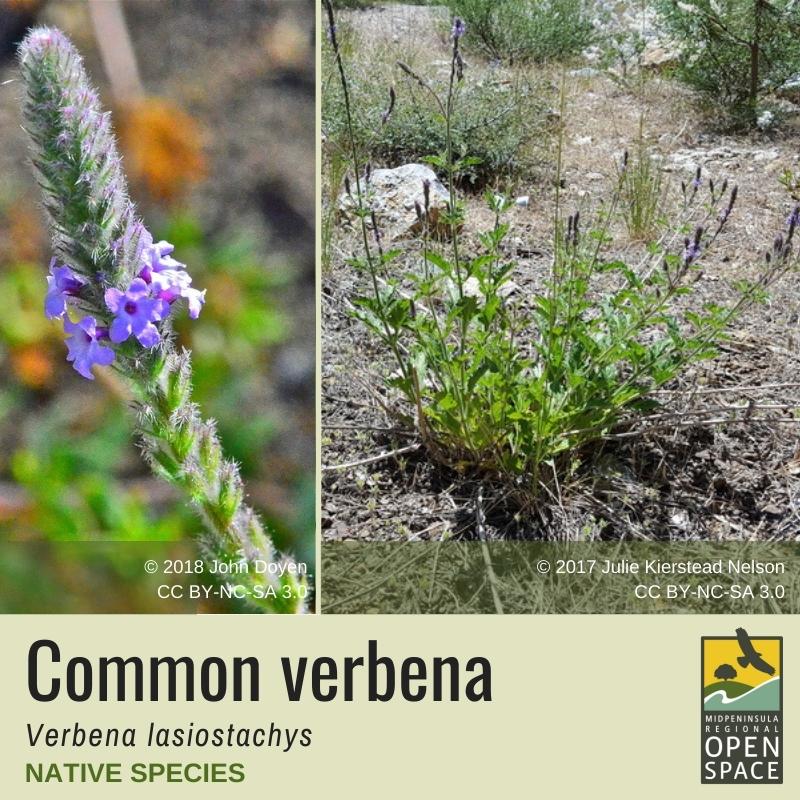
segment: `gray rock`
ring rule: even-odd
[[[392,169],[374,169],[367,190],[367,198],[370,209],[374,211],[377,222],[384,236],[392,241],[419,233],[423,228],[423,222],[418,217],[415,204],[424,209],[423,181],[430,180],[430,202],[428,223],[429,229],[435,232],[441,227],[439,221],[449,202],[449,194],[430,167],[422,164],[408,164]],[[339,199],[339,211],[345,218],[354,218],[355,199],[343,192]]]
[[[570,77],[586,78],[594,77],[600,74],[598,69],[591,67],[581,67],[583,68],[573,69],[568,72]]]
[[[710,149],[696,148],[689,148],[676,151],[670,155],[664,167],[665,171],[690,174],[699,166],[716,165],[731,170],[740,168],[744,164],[755,162],[769,162],[777,160],[780,154],[777,148],[735,148],[725,145],[721,145]]]
[[[676,65],[680,60],[680,52],[675,48],[664,45],[657,40],[652,40],[646,45],[641,58],[641,64],[643,68],[656,69],[660,69]]]

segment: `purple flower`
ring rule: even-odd
[[[45,314],[48,319],[60,318],[66,312],[66,300],[68,296],[77,296],[85,283],[83,279],[79,277],[67,266],[57,266],[57,262],[54,257],[50,263],[50,274],[47,278],[48,289],[45,300]]]
[[[188,300],[189,314],[193,320],[198,317],[205,301],[205,290],[200,291],[191,287],[192,279],[182,263],[172,258],[173,246],[164,240],[145,247],[142,255],[143,263],[139,276],[144,282],[151,285],[153,296],[170,304],[181,298]]]
[[[457,42],[466,32],[466,23],[460,17],[455,17],[453,22],[451,34],[453,39]]]
[[[105,294],[106,306],[116,315],[110,329],[110,340],[115,343],[124,342],[133,334],[144,347],[152,347],[160,342],[160,333],[153,323],[162,320],[169,312],[169,305],[162,300],[150,297],[149,285],[142,278],[136,278],[125,293],[115,288],[108,289]]]
[[[110,365],[114,360],[115,356],[112,349],[99,343],[108,337],[107,329],[97,326],[94,317],[88,316],[74,324],[68,317],[64,318],[64,329],[68,336],[66,343],[68,350],[67,361],[72,362],[75,370],[84,377],[90,380],[95,379],[90,369],[95,364],[103,366]]]
[[[181,270],[185,268],[185,265],[177,261],[169,255],[174,251],[174,246],[164,240],[154,243],[152,241],[144,247],[142,254],[143,267],[139,274],[146,282],[150,282],[152,273],[162,272],[164,270]]]
[[[152,287],[153,295],[166,303],[171,304],[179,298],[187,299],[190,318],[197,319],[205,301],[206,290],[201,291],[191,287],[192,277],[184,270],[164,270],[152,275]]]
[[[786,222],[788,228],[794,228],[800,225],[800,205],[796,205]]]
[[[684,243],[685,247],[682,258],[683,258],[683,264],[687,266],[693,263],[700,256],[701,250],[700,242],[696,240],[692,241],[687,238]]]

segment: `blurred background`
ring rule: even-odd
[[[199,320],[188,326],[185,314],[177,326],[180,339],[194,351],[196,397],[205,415],[217,418],[226,452],[242,464],[251,500],[266,518],[279,546],[314,568],[314,459],[315,302],[314,297],[314,4],[309,0],[102,0],[0,0],[0,487],[0,611],[197,611],[197,607],[159,602],[142,570],[142,558],[195,556],[193,538],[200,525],[174,490],[152,477],[133,444],[130,415],[113,377],[89,383],[67,365],[60,327],[42,314],[49,246],[21,127],[15,49],[31,24],[61,27],[83,54],[87,70],[113,116],[133,197],[155,237],[171,241],[200,288],[208,288],[208,303]],[[201,610],[238,610],[234,607],[205,605]]]

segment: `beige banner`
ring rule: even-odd
[[[485,798],[513,791],[516,797],[798,797],[800,778],[795,733],[800,725],[800,680],[797,667],[800,620],[788,616],[712,617],[349,617],[267,618],[261,617],[3,616],[2,782],[5,797],[121,798],[220,797]],[[771,787],[713,787],[700,785],[700,636],[729,635],[743,623],[752,635],[785,636],[785,784]],[[52,677],[60,677],[65,691],[68,659],[82,655],[95,667],[100,656],[192,656],[199,667],[203,659],[257,656],[260,666],[260,702],[161,702],[34,701],[28,692],[27,657],[32,642],[50,638],[61,647],[61,664],[41,657],[40,689],[52,688]],[[339,697],[331,702],[314,701],[307,681],[301,702],[288,701],[280,658],[333,656],[341,670],[346,656],[367,658],[369,639],[377,639],[378,656],[390,656],[398,670],[403,658],[421,656],[430,670],[434,656],[457,656],[461,667],[460,702],[435,702],[429,697],[420,702],[368,702],[366,670],[353,670],[353,703]],[[301,747],[302,732],[287,753],[280,747],[147,747],[150,723],[157,728],[252,728],[309,729],[310,746]],[[136,748],[51,746],[29,744],[28,722],[33,728],[92,728],[135,728]],[[147,765],[219,763],[221,774],[231,776],[231,764],[241,764],[245,779],[240,783],[132,782],[130,776],[147,774]],[[63,778],[66,763],[118,764],[122,783],[25,783],[27,765],[56,764]],[[469,657],[486,656],[492,664],[492,702],[470,702],[463,698]]]

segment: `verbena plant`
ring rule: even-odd
[[[371,292],[355,299],[356,315],[384,344],[397,362],[397,372],[385,382],[406,401],[407,413],[431,457],[445,464],[504,479],[520,504],[529,503],[545,487],[569,474],[582,451],[657,407],[652,392],[675,377],[691,363],[712,357],[729,324],[744,307],[762,298],[767,288],[791,266],[792,246],[800,210],[793,212],[787,231],[776,239],[758,279],[752,282],[739,281],[737,298],[728,305],[694,302],[694,286],[703,273],[702,260],[726,228],[737,198],[737,187],[706,181],[699,170],[683,189],[681,220],[651,245],[642,263],[631,265],[609,257],[610,223],[615,218],[626,176],[624,169],[598,229],[585,231],[580,213],[563,216],[557,191],[551,268],[544,290],[526,302],[511,303],[503,290],[517,264],[505,257],[503,244],[510,227],[502,218],[510,203],[498,195],[487,194],[495,225],[479,236],[483,251],[475,257],[465,257],[459,231],[466,219],[453,180],[463,166],[454,156],[450,124],[457,111],[458,86],[464,68],[459,47],[465,24],[457,18],[453,24],[450,78],[446,94],[438,99],[445,122],[446,148],[432,160],[449,186],[449,210],[437,220],[451,235],[446,249],[426,234],[422,237],[418,270],[400,276],[397,264],[398,252],[385,249],[375,216],[369,207],[368,175],[363,174],[355,142],[351,149],[355,199],[361,224],[362,253],[348,262],[367,276]],[[334,14],[329,0],[324,0],[346,106],[349,110],[347,71],[336,43]],[[429,186],[423,185],[417,213],[423,223],[429,214]]]
[[[169,324],[182,300],[194,319],[200,314],[205,294],[194,288],[186,266],[173,258],[169,242],[155,242],[130,201],[108,114],[102,110],[96,91],[90,85],[78,53],[62,33],[49,27],[31,30],[19,49],[19,58],[25,93],[23,100],[24,125],[32,145],[32,161],[51,227],[55,257],[51,261],[45,309],[46,317],[63,321],[69,360],[82,377],[93,380],[93,368],[112,368],[131,388],[141,450],[155,473],[183,491],[206,525],[201,544],[208,557],[243,562],[250,569],[240,577],[250,590],[250,602],[259,609],[274,612],[298,612],[306,609],[306,581],[289,558],[276,556],[270,537],[256,514],[244,501],[245,490],[236,463],[224,457],[213,421],[204,421],[192,400],[190,352],[177,349]]]
[[[576,55],[592,43],[595,32],[591,15],[600,11],[594,3],[583,0],[448,0],[447,4],[454,15],[465,20],[469,30],[467,41],[490,58],[510,62],[544,62],[565,59]]]
[[[683,2],[676,0],[659,0],[656,4],[668,32],[679,43],[681,54],[678,76],[702,94],[705,100],[713,103],[715,112],[729,123],[751,125],[757,122],[760,101],[800,72],[800,5],[794,0],[694,0]]]

